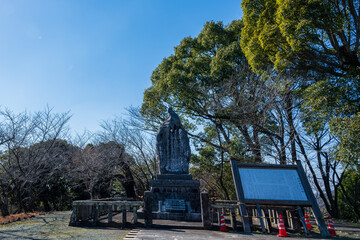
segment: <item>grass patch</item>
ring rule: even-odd
[[[110,239],[123,239],[130,230],[123,230],[115,228],[104,228],[96,227],[92,228],[82,227],[68,227],[71,212],[56,212],[51,214],[41,215],[26,221],[20,221],[0,226],[0,239],[16,239],[23,238],[46,239]]]

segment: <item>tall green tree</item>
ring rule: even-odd
[[[343,78],[336,81],[325,80],[317,82],[305,89],[302,93],[303,103],[302,107],[303,111],[303,117],[305,125],[308,131],[316,134],[329,127],[331,135],[336,138],[337,142],[333,153],[336,157],[336,159],[351,167],[355,167],[360,164],[360,142],[359,138],[360,124],[360,81],[350,77],[348,78]]]
[[[329,126],[331,132],[338,140],[336,155],[337,160],[349,162],[349,155],[353,164],[359,164],[359,149],[353,147],[360,145],[360,141],[356,138],[357,132],[358,115],[360,111],[360,28],[360,0],[346,0],[342,1],[334,0],[314,0],[310,1],[294,0],[267,0],[260,1],[244,0],[242,3],[244,28],[242,29],[241,46],[250,64],[255,71],[261,72],[270,67],[283,72],[291,72],[299,76],[297,83],[300,87],[298,89],[303,102],[303,118],[307,130],[316,135]],[[349,136],[355,137],[349,143]]]
[[[360,191],[360,176],[359,169],[349,169],[345,171],[345,175],[343,183],[341,187],[338,191],[339,191],[339,206],[342,218],[344,218],[353,220],[354,222],[358,222],[360,218],[360,199],[359,195]]]
[[[308,1],[300,0],[262,0],[258,1],[248,0],[243,0],[242,4],[244,27],[242,31],[241,46],[251,66],[258,71],[273,65],[278,70],[291,69],[334,76],[358,75],[360,70],[359,52],[360,40],[360,31],[359,0],[312,0]]]
[[[162,62],[154,71],[151,77],[152,86],[145,91],[143,104],[141,110],[141,114],[159,122],[165,119],[166,108],[170,106],[179,112],[188,120],[185,124],[188,130],[191,130],[190,135],[203,141],[234,156],[239,153],[231,151],[232,139],[240,134],[243,141],[256,163],[262,161],[261,148],[261,137],[265,128],[260,128],[266,120],[268,112],[273,102],[272,92],[259,75],[251,71],[240,46],[242,21],[238,20],[225,27],[221,22],[207,22],[198,36],[193,38],[189,37],[183,39],[179,45],[175,47],[174,54],[166,58]],[[225,142],[221,147],[218,143],[208,140],[203,134],[197,134],[204,127],[209,125],[216,126]]]

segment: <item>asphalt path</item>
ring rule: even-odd
[[[129,233],[123,240],[220,240],[224,239],[255,240],[271,240],[280,239],[274,234],[261,234],[255,233],[247,234],[243,233],[227,232],[223,232],[210,230],[184,229],[144,229],[134,230]],[[330,239],[328,238],[323,238],[316,236],[309,236],[307,237],[299,235],[290,235],[286,239],[306,240],[313,239]],[[334,239],[342,239],[347,240],[354,239],[358,239],[360,238],[346,237],[335,237]]]

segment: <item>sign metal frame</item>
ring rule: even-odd
[[[315,216],[316,221],[322,236],[330,236],[325,223],[321,212],[317,202],[307,178],[304,170],[300,161],[298,160],[296,161],[296,165],[286,165],[264,164],[249,164],[237,163],[235,159],[230,159],[231,165],[234,182],[237,196],[239,203],[240,213],[242,217],[244,228],[244,232],[251,232],[250,224],[249,219],[244,216],[248,216],[246,208],[246,204],[281,206],[292,206],[311,207]],[[307,198],[307,201],[289,200],[282,200],[260,199],[245,199],[244,195],[243,184],[240,177],[239,168],[269,169],[296,170],[299,177]]]

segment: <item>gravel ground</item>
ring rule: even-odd
[[[115,228],[102,228],[70,227],[68,226],[71,212],[55,212],[55,213],[43,215],[30,219],[0,226],[0,239],[81,239],[95,240],[106,239],[112,240],[119,239],[123,239],[124,237],[130,230],[123,230]]]

